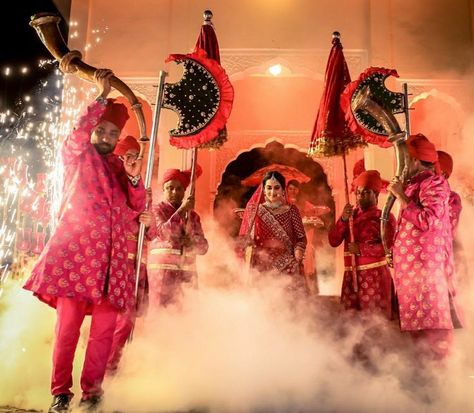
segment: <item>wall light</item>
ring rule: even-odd
[[[273,76],[277,76],[281,74],[282,70],[282,66],[279,64],[275,64],[268,68],[269,73],[273,75]]]

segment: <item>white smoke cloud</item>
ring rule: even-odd
[[[297,301],[286,293],[282,281],[271,280],[249,287],[246,271],[234,256],[232,246],[208,220],[205,225],[211,247],[209,253],[198,261],[200,273],[199,289],[187,291],[181,307],[153,310],[137,323],[133,342],[127,346],[118,374],[105,380],[105,410],[131,412],[180,411],[198,408],[219,413],[276,412],[412,412],[428,411],[438,413],[450,411],[468,413],[474,404],[472,388],[474,371],[472,351],[474,339],[468,330],[456,330],[455,352],[445,367],[432,366],[423,376],[412,356],[410,342],[406,336],[400,334],[397,323],[379,319],[360,319],[338,309],[337,300],[323,297]],[[0,318],[0,404],[26,408],[45,409],[50,402],[49,381],[55,312],[16,286],[2,298]],[[75,377],[80,373],[85,335],[80,343],[81,350],[76,356]],[[472,320],[472,309],[468,307],[467,318]],[[80,395],[77,379],[73,391]]]

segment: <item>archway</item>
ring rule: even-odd
[[[264,147],[255,148],[242,153],[227,165],[222,175],[220,184],[217,189],[217,193],[214,204],[214,215],[217,221],[230,236],[236,237],[239,231],[241,220],[235,212],[235,208],[244,208],[257,186],[249,187],[242,186],[241,181],[259,169],[275,163],[291,166],[296,168],[311,178],[310,181],[301,185],[301,194],[304,200],[316,205],[323,205],[329,207],[330,212],[320,217],[324,223],[324,227],[314,229],[314,234],[312,238],[312,244],[316,251],[316,263],[318,278],[323,278],[334,274],[335,250],[329,247],[327,240],[327,232],[330,224],[334,222],[334,216],[335,204],[331,188],[328,184],[326,175],[321,165],[299,150],[287,147],[276,141],[272,141]],[[318,260],[318,256],[323,256],[330,259]]]

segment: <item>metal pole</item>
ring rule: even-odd
[[[145,188],[150,188],[153,174],[153,167],[155,147],[157,138],[161,108],[163,98],[164,82],[167,75],[166,71],[160,71],[158,89],[156,97],[155,108],[153,119],[148,153],[148,157],[144,183]],[[135,293],[136,305],[138,305],[138,294],[140,275],[140,271],[145,233],[145,224],[140,223],[137,246],[136,263],[136,268]],[[145,206],[148,210],[149,205]]]
[[[405,126],[406,124],[406,133],[407,139],[409,135],[410,137],[410,123],[409,108],[408,95],[409,97],[408,90],[408,85],[407,83],[403,83],[404,104]]]
[[[358,281],[356,265],[356,259],[355,254],[351,253],[351,264],[352,280],[354,292],[358,293]],[[349,197],[348,180],[346,160],[346,155],[344,151],[342,155],[343,159],[344,172],[345,194],[346,204],[350,203],[349,202]],[[354,230],[353,217],[352,214],[349,218],[349,231],[350,241],[352,244],[355,240],[354,235]]]

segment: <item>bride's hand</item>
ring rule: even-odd
[[[301,262],[304,258],[304,251],[298,248],[296,248],[294,253],[295,255],[295,259],[299,262]]]

